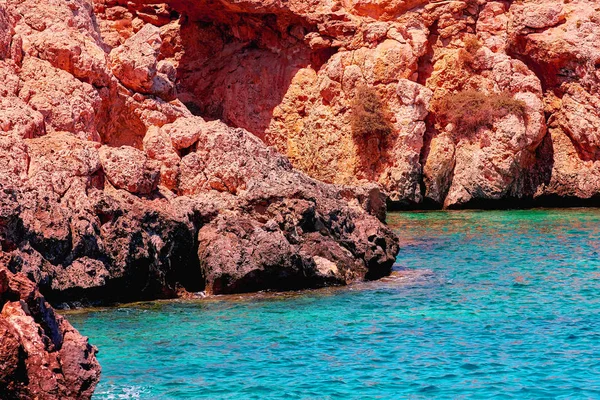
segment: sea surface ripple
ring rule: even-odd
[[[201,301],[148,303],[68,314],[69,321],[99,347],[103,374],[94,399],[445,399],[497,398],[502,399],[554,398],[559,399],[600,398],[600,211],[589,209],[516,211],[396,213],[390,215],[387,223],[399,233],[402,245],[394,275],[384,280],[345,288],[294,293],[219,297]]]

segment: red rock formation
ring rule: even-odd
[[[178,69],[178,97],[195,112],[251,131],[289,157],[295,167],[328,182],[358,184],[373,180],[383,186],[392,201],[406,206],[430,202],[448,208],[502,201],[530,201],[556,195],[570,197],[570,183],[557,184],[565,174],[542,156],[541,142],[551,140],[549,129],[561,112],[562,105],[555,105],[549,115],[545,103],[560,102],[573,84],[580,85],[589,97],[574,103],[567,98],[568,116],[576,106],[593,133],[597,128],[588,109],[593,106],[598,84],[597,67],[598,29],[593,0],[578,0],[565,3],[540,0],[526,2],[500,1],[356,1],[343,3],[315,1],[267,2],[261,0],[188,2],[173,0],[152,2],[140,0],[128,2],[95,1],[103,37],[115,48],[148,23],[159,27],[163,41],[158,58],[171,62]],[[508,93],[527,104],[527,119],[508,116],[492,121],[469,138],[452,134],[454,127],[439,125],[429,101],[472,88],[488,93]],[[359,85],[373,86],[390,110],[392,134],[386,142],[356,143],[351,132],[352,105]],[[562,124],[562,129],[576,148],[581,148],[579,136]],[[584,197],[595,197],[597,192],[591,188]],[[586,180],[594,176],[584,173]]]
[[[5,265],[0,265],[0,304],[2,309],[0,313],[0,391],[3,399],[90,399],[100,376],[100,367],[95,357],[96,348],[88,344],[87,338],[83,337],[61,316],[57,315],[37,290],[34,283],[21,274],[14,274],[7,269]]]
[[[4,309],[1,318],[0,383],[13,396],[89,397],[98,376],[92,348],[49,308],[22,276],[38,283],[41,291],[54,304],[123,301],[176,296],[184,291],[217,293],[312,287],[376,278],[389,272],[399,246],[395,237],[384,225],[386,195],[395,205],[453,207],[596,199],[600,194],[599,83],[600,22],[594,0],[549,1],[425,0],[281,1],[249,0],[0,0],[0,214],[0,251],[11,272],[0,271],[5,280],[30,288],[26,293],[0,285]],[[446,118],[438,105],[459,94],[478,92],[505,103],[481,102],[499,108],[517,105],[524,112],[475,111],[488,118],[465,130],[460,118]],[[382,119],[376,123],[385,133],[369,131],[369,123],[356,121],[360,109]]]
[[[160,59],[161,49],[174,43],[162,39],[158,29],[145,23],[117,44],[111,54],[101,38],[90,0],[54,0],[50,3],[29,0],[0,3],[0,73],[6,83],[0,93],[0,254],[4,264],[0,269],[0,365],[0,398],[90,398],[99,377],[99,367],[94,356],[96,351],[63,319],[55,314],[35,287],[34,281],[52,304],[73,305],[174,297],[186,292],[226,293],[258,290],[314,287],[377,278],[390,272],[398,247],[396,236],[376,219],[386,213],[382,194],[374,186],[364,190],[331,186],[313,180],[292,168],[288,161],[248,132],[194,116],[174,95],[175,70],[170,62]],[[223,253],[223,243],[236,243],[235,251]]]
[[[263,289],[279,289],[320,286],[327,283],[347,283],[354,280],[381,276],[389,272],[398,248],[394,235],[364,210],[369,210],[380,217],[385,206],[376,188],[364,194],[319,183],[294,170],[286,159],[243,130],[233,130],[220,123],[205,123],[197,118],[203,129],[194,150],[183,157],[174,152],[178,196],[164,187],[155,188],[161,171],[170,178],[170,171],[162,168],[160,162],[148,158],[144,152],[130,147],[113,148],[82,140],[69,133],[56,133],[24,141],[29,157],[29,176],[18,186],[6,187],[0,197],[3,213],[3,248],[15,269],[23,272],[38,283],[52,301],[116,301],[175,296],[180,287],[190,291],[248,291],[256,287]],[[284,273],[287,264],[239,263],[224,263],[222,256],[202,250],[206,243],[220,240],[219,235],[205,236],[204,231],[220,226],[218,220],[235,227],[250,223],[255,231],[267,230],[277,235],[296,264],[295,275]],[[279,279],[263,280],[259,283],[235,283],[235,289],[216,286],[212,283],[232,268],[239,269],[237,278],[244,282],[263,279],[259,275],[277,270],[282,274]],[[326,258],[334,246],[346,256],[332,261],[339,266],[339,274],[319,276],[313,257]],[[245,242],[244,251],[262,252],[263,241],[253,236]],[[235,230],[242,240],[247,234],[242,230]],[[290,207],[296,202],[302,203],[302,207]],[[328,243],[317,248],[315,243]]]
[[[386,206],[381,193],[375,186],[359,190],[322,184],[293,169],[288,160],[246,131],[195,116],[175,97],[176,57],[181,38],[171,19],[181,16],[167,5],[154,6],[98,2],[57,0],[45,5],[33,0],[0,3],[2,21],[8,33],[1,41],[2,70],[8,83],[2,98],[0,148],[1,249],[11,268],[29,276],[53,303],[81,304],[172,297],[184,291],[230,292],[311,287],[375,278],[389,273],[398,248],[396,238],[374,215],[383,220]],[[222,253],[224,239],[237,244],[238,252]],[[111,20],[121,17],[132,21],[109,26]],[[216,8],[212,11],[224,18],[229,10]],[[250,257],[261,252],[280,252],[271,256]]]
[[[122,210],[164,202],[159,208],[193,230],[203,227],[190,217],[180,218],[180,204],[204,196],[227,203],[226,210],[240,208],[248,193],[260,193],[271,185],[285,192],[299,176],[260,143],[218,121],[207,122],[193,112],[247,129],[288,156],[294,166],[317,178],[336,183],[366,185],[370,180],[379,183],[393,202],[404,205],[431,203],[451,208],[511,199],[594,198],[598,193],[597,88],[597,23],[590,1],[580,0],[560,4],[539,0],[524,3],[505,1],[404,2],[358,1],[343,5],[323,2],[205,1],[191,3],[182,1],[55,0],[50,7],[32,0],[1,4],[0,70],[6,84],[2,91],[0,115],[3,183],[11,194],[23,199],[19,238],[53,250],[40,258],[66,268],[83,256],[100,262],[111,275],[110,265],[155,258],[146,248],[152,240],[144,240],[142,255],[106,255],[105,222],[121,211],[98,217],[96,199],[111,196]],[[434,103],[467,90],[508,95],[525,106],[524,115],[491,113],[491,118],[469,134],[441,118]],[[351,122],[360,87],[370,87],[389,112],[382,113],[391,132],[385,137],[367,137],[358,141]],[[327,195],[344,201],[344,190],[326,189]],[[86,215],[73,225],[73,206]],[[84,262],[76,270],[99,264]],[[24,247],[15,238],[15,250]]]

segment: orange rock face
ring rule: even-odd
[[[249,130],[290,158],[294,166],[314,177],[329,182],[359,185],[369,181],[379,183],[394,203],[406,206],[431,205],[457,207],[501,201],[542,201],[557,194],[555,189],[547,191],[548,176],[560,173],[540,154],[542,142],[551,140],[549,129],[561,115],[575,115],[581,130],[595,131],[593,107],[598,87],[598,23],[594,1],[576,0],[564,3],[542,0],[523,2],[485,1],[373,1],[327,2],[203,1],[194,3],[172,0],[153,5],[141,0],[121,2],[95,1],[103,37],[113,47],[122,46],[133,34],[149,23],[159,28],[162,39],[159,58],[171,63],[177,70],[177,96],[195,114]],[[465,90],[508,94],[527,105],[526,117],[511,115],[488,121],[471,135],[457,134],[457,127],[445,125],[437,116],[431,102]],[[391,133],[387,139],[356,140],[351,129],[357,88],[366,85],[375,89],[388,110]],[[584,151],[589,140],[574,132],[579,128],[565,128],[566,120],[561,126],[577,149]],[[575,102],[568,92],[576,84],[588,95]],[[550,114],[545,104],[555,102]],[[565,197],[571,190],[565,184]]]
[[[18,1],[0,2],[0,73],[5,83],[0,92],[0,251],[14,271],[26,274],[54,304],[64,306],[176,296],[183,291],[227,292],[312,287],[376,278],[389,273],[398,248],[396,236],[379,221],[385,218],[384,194],[373,184],[358,189],[321,183],[292,168],[288,160],[249,132],[214,119],[218,101],[227,106],[225,121],[266,130],[272,109],[280,103],[266,82],[275,72],[274,85],[283,95],[289,86],[287,79],[298,72],[293,54],[324,63],[332,42],[314,52],[302,42],[310,32],[304,19],[280,4],[246,3],[217,5],[208,3],[189,8],[184,4],[78,0]],[[249,262],[224,263],[221,253],[211,250],[225,239],[249,247],[238,255],[244,260],[246,251],[281,251],[275,258],[254,258]],[[283,39],[278,33],[284,26],[263,16],[273,8],[286,15],[285,21],[293,26]],[[246,98],[248,81],[240,82],[234,68],[255,77],[253,97]],[[240,25],[228,28],[205,21],[209,17],[224,23],[234,16]],[[282,244],[260,250],[263,235]],[[381,51],[397,59],[399,51],[393,46]],[[425,110],[416,111],[423,131]],[[249,52],[247,46],[256,39],[262,44]],[[297,46],[291,54],[281,44]],[[215,59],[207,66],[200,56]],[[193,115],[200,109],[207,112],[204,117]],[[257,14],[244,17],[248,7]],[[288,5],[301,10],[301,2]],[[233,69],[228,77],[221,68]],[[334,263],[336,268],[321,268]]]
[[[376,278],[388,274],[398,249],[397,237],[383,224],[387,200],[399,207],[492,207],[498,205],[590,203],[600,196],[600,20],[595,0],[548,1],[318,0],[6,0],[0,2],[0,200],[0,253],[15,280],[33,280],[52,304],[64,306],[171,297],[187,292],[229,293],[256,290],[313,287]],[[2,302],[0,362],[13,367],[0,371],[0,389],[21,396],[89,397],[98,377],[92,348],[59,317],[52,333],[40,325],[36,307],[12,292]],[[30,294],[49,313],[38,292],[31,288]],[[23,350],[32,355],[23,366]]]

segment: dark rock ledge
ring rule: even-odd
[[[206,123],[198,118],[202,132],[177,167],[177,186],[171,190],[158,184],[161,165],[132,147],[114,148],[82,140],[68,133],[52,133],[39,138],[24,140],[27,155],[26,178],[11,184],[3,183],[0,192],[0,241],[7,266],[13,273],[20,272],[39,285],[40,290],[53,305],[91,305],[174,297],[197,292],[212,294],[248,292],[262,290],[289,290],[346,284],[353,281],[378,278],[389,274],[398,250],[397,238],[376,216],[385,217],[385,201],[376,186],[357,189],[329,185],[316,181],[293,169],[287,159],[244,130],[230,128],[220,123]]]
[[[54,313],[50,304],[60,308],[187,296],[200,292],[210,294],[235,293],[265,290],[290,290],[347,284],[356,280],[377,279],[390,273],[398,248],[398,239],[378,218],[385,218],[385,198],[375,185],[359,189],[322,184],[293,169],[288,160],[245,131],[197,119],[203,130],[176,168],[176,185],[170,189],[159,184],[163,165],[133,147],[113,148],[60,132],[22,141],[21,151],[3,152],[5,168],[0,168],[0,331],[0,392],[5,398],[90,399],[101,372],[95,357],[96,350],[66,320]]]

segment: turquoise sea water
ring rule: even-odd
[[[103,374],[95,399],[280,399],[515,398],[600,398],[600,211],[582,209],[491,212],[440,212],[391,214],[388,222],[402,237],[402,249],[397,261],[401,270],[386,280],[344,288],[278,296],[236,296],[196,302],[151,303],[68,315],[71,322],[99,348]]]

